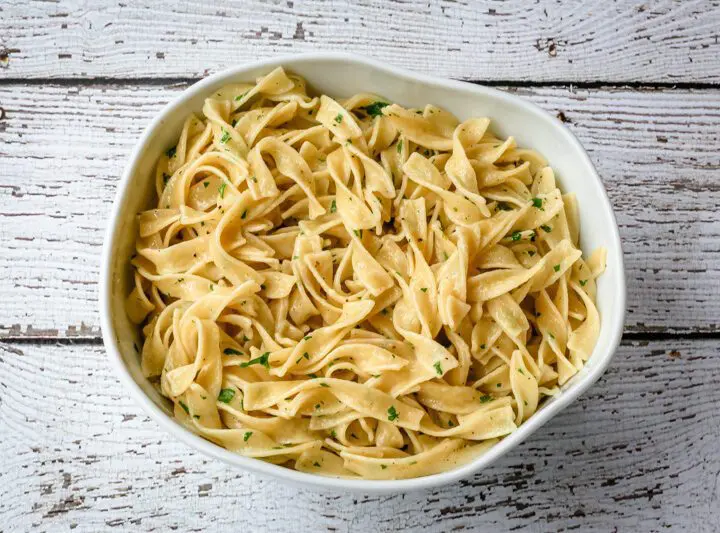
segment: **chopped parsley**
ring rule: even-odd
[[[205,187],[206,189],[209,185],[209,182],[207,181],[203,182],[204,189]]]
[[[245,432],[243,438],[244,442],[247,442],[250,438],[252,436],[253,432],[249,431],[247,432]]]
[[[189,414],[189,409],[187,405],[182,401],[179,401],[179,404],[181,407],[186,413],[187,414]]]
[[[496,208],[499,210],[505,211],[509,211],[512,210],[512,207],[507,204],[508,203],[502,202],[498,202]]]
[[[378,101],[362,108],[369,116],[375,117],[383,115],[382,109],[391,104],[384,102]]]
[[[525,375],[525,374],[522,368],[519,368],[517,369],[520,374]]]
[[[493,397],[489,395],[486,394],[482,396],[479,399],[481,403],[485,403],[489,402],[493,400]],[[499,383],[498,386],[500,385]]]
[[[486,344],[481,344],[480,347],[480,349],[486,349]]]
[[[303,357],[308,360],[309,360],[310,357],[308,352],[304,352],[302,356]]]
[[[313,461],[313,466],[318,467],[318,468],[321,467],[320,463],[316,461],[314,463]]]
[[[362,229],[358,230],[354,229],[353,232],[357,237],[361,238],[362,236]]]
[[[176,146],[171,148],[166,151],[166,154],[168,158],[172,158],[176,155],[176,151],[177,147]]]
[[[536,197],[532,199],[532,203],[535,208],[542,209],[543,201],[541,198]]]
[[[330,387],[331,386],[326,383],[320,383],[320,385],[321,387],[330,388]]]
[[[242,212],[241,216],[241,219],[245,219],[247,215],[247,209],[246,209]]]
[[[342,114],[339,113],[334,119],[334,121],[338,124],[342,123],[343,118]]]
[[[313,379],[317,379],[318,378],[317,374],[313,373],[309,373],[308,376]]]
[[[166,173],[163,173],[163,183],[166,184],[168,184],[167,183],[171,177],[171,176]]]
[[[383,469],[387,469],[387,465],[383,464],[381,464],[381,468]]]
[[[400,153],[401,153],[403,144],[402,140],[400,140],[397,145],[397,152]]]
[[[234,397],[236,393],[234,389],[225,388],[220,391],[218,398],[218,401],[228,404]]]
[[[230,133],[223,128],[222,131],[222,135],[220,141],[222,144],[226,144],[231,138],[231,137]]]
[[[399,418],[399,414],[397,412],[395,408],[395,406],[391,406],[387,411],[388,415],[388,420],[392,422]]]
[[[331,430],[330,435],[333,438],[337,438],[337,434],[335,430]]]
[[[247,91],[242,94],[238,96],[235,97],[235,101],[240,101],[247,95],[249,91]]]
[[[520,231],[514,231],[511,236],[511,240],[513,241],[517,241],[520,240],[521,236],[522,236]]]
[[[527,252],[530,257],[532,257],[537,253],[534,251],[530,250]]]
[[[223,353],[226,355],[243,355],[243,352],[236,350],[232,348],[226,348]]]
[[[550,233],[552,231],[552,227],[548,225],[544,224],[540,226],[546,233]]]
[[[444,259],[447,260],[449,259],[449,257],[447,253],[448,252],[443,252]]]
[[[436,361],[433,366],[439,376],[442,376],[443,374],[442,366],[440,361]]]
[[[307,341],[311,339],[313,337],[310,335],[308,335],[304,337],[304,340]]]
[[[337,210],[336,200],[332,200],[330,208],[330,213],[335,213]]]
[[[220,196],[220,198],[224,198],[225,188],[226,190],[226,184],[224,183],[219,187],[218,191]]]
[[[428,290],[428,288],[426,287],[424,287],[420,289],[422,292],[426,293]]]
[[[245,368],[256,364],[260,364],[268,369],[270,368],[269,359],[270,352],[265,352],[260,356],[249,361],[244,363],[241,363],[240,368]]]
[[[560,264],[558,264],[553,266],[553,270],[556,272],[559,272],[560,268]]]
[[[581,280],[579,281],[581,286],[583,286],[583,287],[587,284],[588,280],[587,279],[585,280]]]

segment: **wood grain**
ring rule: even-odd
[[[719,45],[720,3],[711,0],[653,1],[624,0],[609,2],[586,0],[569,2],[513,0],[502,2],[396,0],[366,0],[359,2],[304,0],[264,2],[259,0],[222,2],[173,2],[169,0],[130,2],[33,2],[5,0],[0,15],[0,79],[112,77],[116,78],[199,77],[223,68],[272,55],[323,50],[342,50],[366,55],[423,72],[464,79],[485,80],[608,82],[720,83]]]
[[[614,531],[717,531],[720,464],[716,446],[720,436],[719,341],[668,340],[653,342],[624,342],[606,375],[584,397],[492,467],[452,487],[389,497],[318,493],[252,477],[199,454],[165,434],[134,404],[107,365],[103,347],[90,345],[64,346],[49,344],[0,345],[0,452],[5,461],[0,471],[2,530],[30,530],[32,524],[48,531],[103,531],[115,526],[123,530],[239,531],[432,531]]]
[[[119,177],[134,142],[159,108],[180,91],[182,86],[108,86],[25,85],[0,86],[0,105],[5,111],[0,130],[0,299],[15,304],[0,306],[0,336],[8,338],[99,337],[99,323],[96,300],[99,259],[105,225]],[[589,89],[550,87],[512,89],[562,118],[585,144],[609,191],[620,225],[625,251],[629,293],[627,331],[717,332],[720,313],[720,219],[717,215],[719,192],[720,91]]]

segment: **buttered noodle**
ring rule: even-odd
[[[196,433],[232,451],[310,473],[378,479],[418,477],[450,469],[477,456],[532,415],[544,397],[551,396],[582,367],[592,351],[599,332],[595,279],[605,269],[604,249],[584,261],[578,248],[579,211],[574,195],[560,192],[552,170],[540,154],[490,134],[488,118],[471,118],[463,122],[439,108],[407,109],[372,94],[358,94],[346,100],[307,96],[304,80],[279,68],[253,83],[226,86],[205,101],[202,117],[189,116],[176,143],[156,164],[157,206],[140,214],[132,291],[125,306],[132,321],[143,325],[142,370],[174,404],[174,416]]]

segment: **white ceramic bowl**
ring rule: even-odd
[[[626,293],[622,250],[617,226],[609,200],[599,177],[586,153],[577,139],[561,122],[535,105],[519,97],[486,87],[417,74],[372,60],[346,54],[319,53],[308,55],[280,57],[252,63],[215,74],[191,86],[162,110],[145,131],[133,150],[119,186],[105,237],[101,269],[100,306],[104,343],[114,367],[133,395],[154,420],[178,439],[212,457],[262,476],[271,476],[288,482],[328,490],[350,490],[367,493],[386,494],[443,485],[468,477],[494,462],[524,440],[573,401],[601,376],[608,365],[621,338],[624,320]],[[129,259],[133,251],[136,232],[135,214],[149,206],[153,192],[153,169],[158,156],[176,142],[185,119],[190,112],[200,113],[204,99],[225,84],[253,80],[280,65],[306,78],[311,90],[344,98],[358,92],[373,92],[408,107],[422,107],[428,102],[446,109],[461,119],[480,116],[491,117],[494,131],[503,136],[513,135],[520,146],[533,148],[545,156],[556,173],[563,191],[576,193],[581,213],[581,245],[585,255],[601,245],[608,250],[607,270],[598,281],[598,305],[601,316],[601,331],[596,347],[586,366],[564,386],[561,394],[549,400],[527,421],[483,456],[457,469],[423,478],[390,481],[333,479],[296,471],[232,453],[192,433],[174,421],[169,402],[158,394],[142,374],[135,345],[140,346],[139,329],[128,320],[123,304],[131,281]]]

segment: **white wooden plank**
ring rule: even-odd
[[[0,123],[0,284],[0,299],[15,304],[0,306],[0,337],[98,337],[99,324],[96,300],[99,257],[105,225],[119,176],[134,142],[155,112],[179,91],[181,87],[115,86],[14,85],[0,88],[0,104],[6,111]],[[720,137],[720,91],[648,91],[596,89],[538,88],[515,90],[554,113],[560,113],[584,143],[605,182],[618,216],[626,254],[629,295],[628,331],[636,332],[664,330],[699,332],[717,332],[720,313],[720,219],[717,215],[720,159],[717,148]]]
[[[27,2],[23,0],[4,0],[0,17],[0,46],[7,53],[0,57],[0,77],[28,78],[91,77],[196,77],[250,60],[281,54],[325,50],[343,50],[368,55],[415,70],[463,79],[536,81],[540,80],[591,81],[690,82],[720,83],[719,44],[720,4],[713,0],[655,1],[642,3],[635,0],[604,2],[585,0],[572,2],[511,0],[503,2],[396,0],[366,0],[358,2],[311,0],[275,1],[192,2],[156,1],[124,2],[65,0],[54,2]]]
[[[341,494],[320,494],[256,478],[200,455],[163,432],[137,407],[109,369],[102,346],[37,344],[0,344],[0,451],[2,455],[0,513],[5,531],[103,531],[115,525],[123,530],[238,531],[344,531],[442,532],[463,529],[477,531],[613,531],[716,531],[720,510],[717,504],[720,463],[720,417],[716,408],[720,398],[719,341],[666,340],[653,342],[624,342],[606,376],[578,401],[496,465],[456,485],[430,491],[384,497]]]

